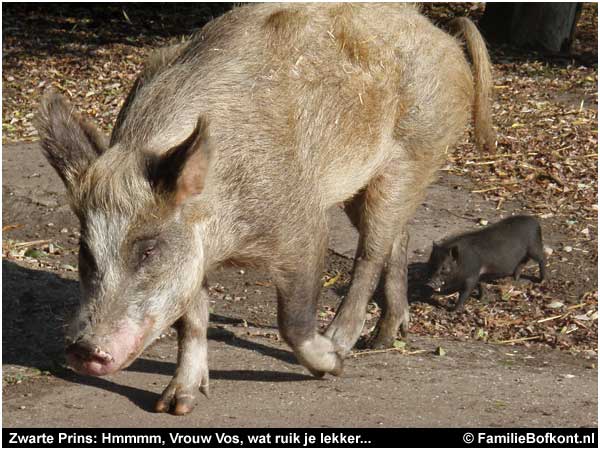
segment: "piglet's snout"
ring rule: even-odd
[[[444,284],[444,282],[440,280],[434,279],[435,280],[430,280],[425,284],[434,291],[436,292],[440,292]]]

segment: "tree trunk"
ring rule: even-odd
[[[568,53],[572,46],[577,21],[581,11],[582,3],[510,3],[487,3],[485,11],[480,23],[483,33],[490,42],[511,44],[518,47],[527,48],[553,53]]]

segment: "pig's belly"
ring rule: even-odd
[[[321,194],[327,207],[347,200],[352,197],[362,189],[366,187],[372,179],[382,168],[386,159],[386,155],[383,154],[379,155],[375,155],[367,161],[356,161],[346,160],[345,163],[337,167],[331,167],[324,171],[319,182]]]

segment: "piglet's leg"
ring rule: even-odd
[[[529,259],[529,258],[525,257],[517,266],[513,274],[514,280],[518,282],[520,279],[521,274],[527,263]]]
[[[459,298],[454,308],[454,311],[462,311],[465,302],[469,297],[479,282],[477,278],[467,278],[460,293]]]
[[[482,301],[486,301],[488,293],[488,292],[486,288],[483,283],[479,282],[477,286],[478,291],[478,295],[477,298]]]
[[[189,304],[188,310],[176,324],[178,335],[178,350],[177,367],[175,375],[154,407],[157,412],[171,412],[176,415],[183,415],[191,412],[195,404],[195,400],[198,390],[207,396],[209,391],[209,374],[207,356],[207,332],[209,295],[205,284],[201,290],[200,298],[196,299]]]

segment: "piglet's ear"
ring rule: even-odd
[[[198,119],[194,129],[188,138],[165,153],[157,156],[150,156],[148,163],[148,177],[154,191],[160,195],[165,195],[177,205],[182,203],[191,196],[199,194],[203,189],[208,170],[210,155],[208,143],[208,122],[202,115]]]
[[[457,246],[452,246],[450,249],[450,253],[453,259],[456,260],[458,259],[459,255],[459,251]]]

